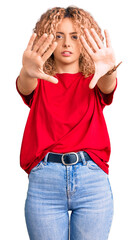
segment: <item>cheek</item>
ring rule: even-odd
[[[80,55],[81,52],[81,48],[77,46],[76,51],[77,55]]]
[[[81,52],[82,44],[81,46],[80,42],[77,42],[75,47],[77,52],[80,53]]]

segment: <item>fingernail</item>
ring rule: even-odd
[[[85,32],[88,32],[88,29],[84,29]]]
[[[94,28],[91,28],[91,30],[94,34],[96,32]]]
[[[94,87],[91,85],[88,87],[91,89]]]
[[[84,36],[82,36],[80,37],[83,42],[85,40]]]

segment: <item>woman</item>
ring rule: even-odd
[[[111,104],[117,84],[116,76],[115,57],[108,32],[105,29],[106,46],[104,45],[100,27],[89,13],[79,8],[71,6],[65,9],[57,7],[50,9],[40,17],[35,27],[27,47],[23,55],[23,65],[19,76],[16,81],[17,92],[18,91],[26,105],[30,106],[30,110],[25,129],[21,147],[20,160],[21,167],[28,173],[29,183],[25,207],[25,215],[28,232],[31,240],[66,240],[70,237],[71,240],[106,240],[108,238],[113,216],[113,196],[109,180],[108,163],[110,155],[110,142],[103,112],[105,106]],[[72,211],[70,221],[68,211]]]

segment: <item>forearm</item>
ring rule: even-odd
[[[98,80],[97,85],[102,92],[106,94],[107,94],[111,93],[114,89],[116,85],[117,71],[115,71],[110,75],[106,75],[106,74]]]
[[[29,95],[37,86],[38,81],[37,78],[33,78],[29,77],[28,76],[24,70],[24,68],[22,68],[20,72],[19,78],[18,78],[17,82],[17,86],[20,92],[25,95]]]

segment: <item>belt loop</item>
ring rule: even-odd
[[[85,159],[85,157],[83,151],[80,151],[80,155],[84,166],[85,165],[87,164],[87,163]]]
[[[48,156],[50,152],[49,152],[45,155],[44,160],[44,161],[47,165],[47,162]]]

